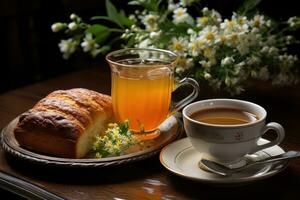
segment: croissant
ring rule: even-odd
[[[19,118],[18,124],[14,130],[15,137],[21,146],[31,150],[60,157],[77,158],[82,158],[90,151],[96,135],[103,133],[106,128],[108,123],[112,121],[113,115],[111,97],[91,90],[80,88],[74,88],[76,89],[64,90],[58,90],[51,93],[37,103],[33,108],[22,114]]]

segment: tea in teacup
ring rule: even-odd
[[[190,115],[190,117],[200,122],[211,124],[222,125],[231,125],[246,124],[258,120],[258,118],[256,115],[245,110],[231,108],[221,107],[219,108],[214,108],[201,110],[194,113]]]

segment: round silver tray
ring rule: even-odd
[[[152,145],[144,149],[131,153],[124,155],[114,157],[102,158],[97,159],[93,158],[73,159],[67,158],[55,157],[47,155],[40,154],[36,152],[31,151],[20,146],[15,137],[13,132],[16,125],[18,121],[18,117],[13,120],[2,130],[1,135],[1,144],[6,154],[15,158],[30,162],[34,164],[44,165],[54,167],[61,167],[84,168],[99,168],[123,164],[127,163],[146,159],[155,155],[159,153],[162,148],[176,139],[181,135],[183,127],[180,120],[174,116],[171,116],[160,125],[159,129],[161,133],[159,137],[155,139],[151,142]]]

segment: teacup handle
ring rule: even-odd
[[[193,87],[193,91],[188,96],[181,100],[173,104],[172,105],[170,109],[170,113],[174,113],[181,109],[185,106],[190,103],[195,99],[196,99],[199,93],[200,89],[198,82],[195,80],[194,79],[186,77],[179,81],[177,89],[178,88],[187,85],[191,85]]]
[[[266,125],[265,126],[262,131],[263,131],[263,134],[267,133],[268,130],[274,130],[276,132],[277,136],[277,138],[276,139],[272,141],[262,145],[258,145],[255,147],[254,148],[251,153],[254,153],[263,149],[265,149],[271,147],[280,143],[281,143],[285,136],[285,132],[283,127],[278,123],[274,122],[271,122]]]

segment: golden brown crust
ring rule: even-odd
[[[75,147],[81,135],[85,133],[88,128],[94,125],[95,121],[101,116],[107,119],[112,118],[112,112],[111,97],[91,90],[79,88],[74,88],[76,89],[54,91],[44,98],[39,101],[34,107],[20,116],[18,124],[14,131],[16,138],[20,144],[28,148],[65,157],[75,157],[74,150],[69,151],[72,145]],[[58,141],[57,145],[63,145],[63,141],[66,140],[65,145],[69,147],[63,152],[64,147],[57,147],[51,142],[48,144],[42,144],[46,142],[45,138],[47,138],[51,141]],[[51,144],[54,151],[51,150]]]

